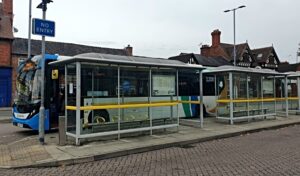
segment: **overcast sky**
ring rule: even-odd
[[[296,54],[300,40],[300,13],[299,9],[300,5],[300,0],[85,0],[52,0],[55,2],[48,5],[47,18],[56,22],[56,36],[53,38],[45,38],[48,40],[84,44],[96,46],[116,48],[123,48],[128,44],[133,46],[134,55],[139,55],[155,57],[162,57],[166,58],[172,56],[177,55],[181,52],[189,52],[200,53],[200,44],[207,44],[211,45],[211,33],[214,29],[218,29],[222,32],[221,37],[221,42],[226,43],[233,43],[233,13],[223,13],[224,10],[233,8],[244,4],[248,7],[236,11],[236,39],[237,43],[243,43],[247,41],[252,49],[262,47],[273,46],[282,61],[287,60],[294,64],[296,58]],[[28,34],[28,4],[29,0],[14,0],[14,26],[19,30],[14,36],[27,38]],[[42,18],[42,13],[40,9],[35,8],[42,0],[33,0],[33,17],[38,18]],[[33,36],[34,39],[40,39],[40,36]]]

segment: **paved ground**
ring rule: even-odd
[[[270,175],[274,176],[279,175],[300,175],[300,126],[292,126],[280,129],[265,131],[236,137],[218,140],[179,147],[175,147],[137,154],[98,161],[62,167],[14,169],[7,170],[5,169],[0,170],[0,175]]]
[[[40,145],[37,140],[37,135],[29,133],[18,128],[14,127],[9,124],[3,126],[8,128],[8,133],[1,137],[0,133],[0,140],[3,140],[0,145],[0,168],[14,168],[18,167],[45,166],[58,166],[83,163],[86,162],[96,161],[113,157],[166,148],[180,145],[200,142],[243,134],[250,132],[259,131],[263,129],[277,128],[294,124],[300,124],[300,120],[299,116],[291,116],[288,118],[282,118],[280,117],[262,120],[255,120],[248,123],[238,123],[234,125],[230,125],[227,123],[217,123],[214,118],[205,119],[204,124],[204,128],[192,127],[180,125],[178,133],[176,129],[169,129],[164,132],[161,131],[151,136],[147,135],[143,135],[132,137],[126,137],[122,135],[121,140],[109,139],[102,138],[94,142],[83,142],[83,146],[76,146],[72,145],[72,142],[65,146],[59,146],[57,133],[47,133],[45,137],[46,145]],[[185,122],[187,126],[188,124],[198,126],[196,121],[195,123]],[[11,134],[9,134],[9,130],[13,130]]]
[[[12,123],[8,123],[0,122],[0,145],[2,144],[6,144],[14,142],[25,138],[32,137],[37,135],[37,132],[35,132],[31,130],[21,128],[13,126]]]

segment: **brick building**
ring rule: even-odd
[[[247,41],[246,43],[236,44],[236,64],[237,66],[246,67],[258,67],[272,69],[277,69],[280,63],[280,61],[277,55],[273,46],[269,47],[255,49],[251,49],[248,44]],[[233,63],[234,58],[233,53],[234,49],[234,45],[232,44],[222,43],[221,40],[221,31],[217,30],[215,30],[211,33],[212,39],[212,46],[204,45],[201,48],[201,55],[208,57],[223,57],[229,62]]]
[[[200,49],[200,54],[192,53],[181,53],[180,55],[171,57],[168,59],[173,59],[182,61],[188,63],[192,63],[215,67],[223,65],[233,65],[234,59],[233,50],[234,52],[234,44],[221,43],[221,32],[217,29],[211,33],[212,38],[212,42],[211,46],[207,45],[202,45]],[[256,67],[272,69],[278,70],[279,65],[281,64],[273,46],[269,47],[255,49],[251,49],[247,42],[246,43],[236,44],[236,65],[242,67],[252,67],[252,68]]]
[[[0,107],[6,107],[11,106],[12,100],[14,96],[15,91],[16,69],[19,63],[20,59],[27,58],[28,46],[28,40],[21,38],[14,38],[13,33],[13,0],[0,0]],[[96,47],[76,44],[59,42],[46,42],[46,53],[52,54],[56,54],[68,56],[72,56],[83,53],[93,52],[110,54],[121,55],[132,55],[133,48],[129,45],[123,49],[119,49]],[[32,56],[41,54],[41,41],[37,40],[31,40],[31,52]]]
[[[13,4],[11,0],[2,0],[2,3],[0,3],[0,107],[7,106],[9,106],[11,102],[11,97],[12,93],[11,89],[12,85],[12,65],[11,54],[12,50],[13,34]]]

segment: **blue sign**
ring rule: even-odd
[[[55,36],[55,22],[53,21],[44,20],[35,18],[33,18],[32,23],[33,24],[32,29],[32,33],[38,35],[53,37]]]

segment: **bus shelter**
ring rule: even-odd
[[[286,72],[287,76],[286,79],[284,76],[280,76],[276,77],[276,109],[279,114],[286,113],[287,109],[289,113],[294,113],[298,114],[300,111],[300,106],[299,108],[300,102],[300,96],[299,98],[300,92],[300,72]],[[284,94],[287,94],[287,97],[285,98]]]
[[[152,135],[153,130],[170,128],[179,126],[179,117],[198,116],[203,125],[202,94],[202,71],[204,68],[200,65],[190,65],[179,61],[163,59],[139,57],[122,56],[96,53],[87,53],[78,55],[68,59],[53,62],[51,65],[58,67],[64,67],[65,81],[65,102],[66,130],[67,136],[75,138],[77,146],[80,142],[80,139],[112,135],[118,135],[118,139],[124,133],[147,131]]]
[[[268,116],[276,116],[275,82],[275,76],[281,76],[285,77],[285,74],[276,72],[272,70],[266,69],[246,68],[242,67],[226,66],[221,66],[219,67],[211,68],[204,70],[203,75],[214,75],[216,80],[215,82],[216,107],[216,118],[218,119],[229,120],[231,125],[236,121],[243,119],[261,118],[265,118]]]

